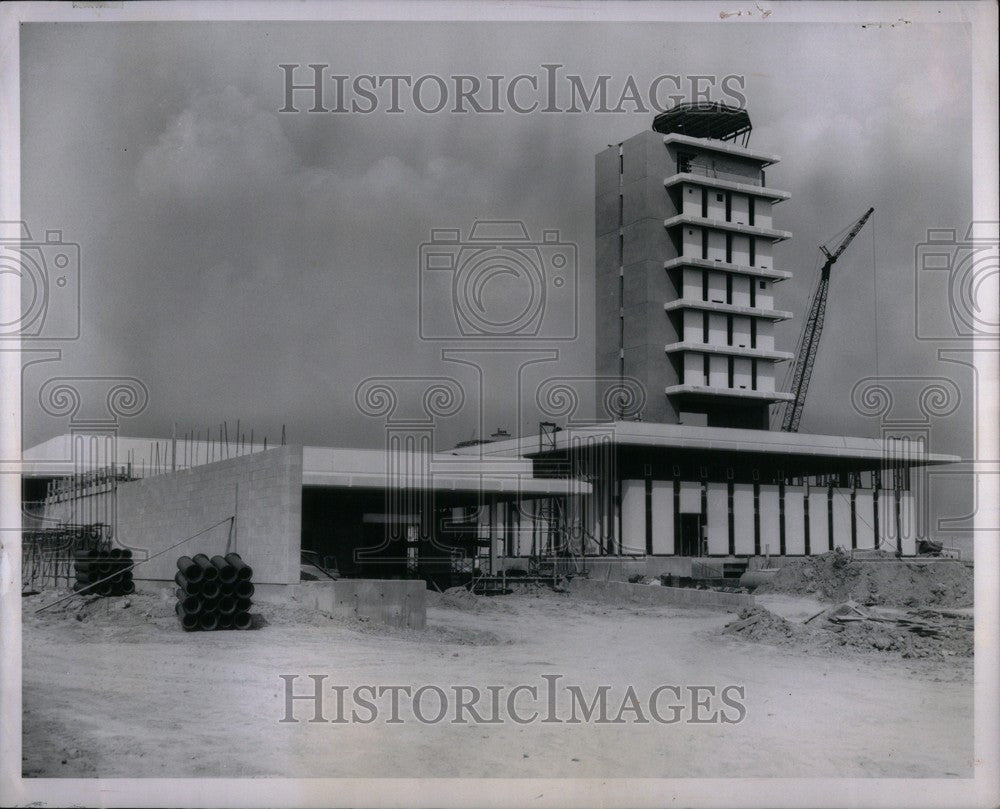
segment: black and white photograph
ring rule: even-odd
[[[7,806],[458,807],[994,807],[1000,804],[1000,516],[997,6],[996,2],[307,2],[13,2],[0,7],[0,470],[0,804]]]

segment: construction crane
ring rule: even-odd
[[[825,257],[825,261],[821,269],[819,283],[812,299],[808,315],[797,348],[791,390],[795,398],[786,405],[780,430],[787,432],[797,432],[798,430],[824,323],[827,301],[831,268],[864,226],[875,209],[870,207],[853,225],[845,237],[832,252],[823,244],[819,248]]]

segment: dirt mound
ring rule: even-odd
[[[880,553],[854,558],[840,549],[823,555],[796,560],[785,564],[755,591],[762,593],[811,594],[833,601],[854,600],[861,604],[907,607],[924,606],[965,607],[973,604],[973,578],[971,570],[960,562],[952,560],[919,561],[895,558],[891,553]]]
[[[744,640],[781,645],[797,644],[803,641],[810,632],[805,627],[793,623],[761,607],[752,607],[741,610],[737,620],[729,623],[722,630],[723,634],[734,635]]]

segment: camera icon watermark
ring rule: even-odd
[[[0,225],[0,279],[3,283],[3,295],[15,295],[15,285],[19,283],[20,305],[16,318],[0,321],[0,339],[23,340],[74,340],[80,337],[80,248],[78,244],[64,241],[61,230],[46,230],[44,240],[34,240],[26,223],[22,221],[2,221]]]
[[[914,321],[915,335],[918,340],[951,341],[977,339],[995,339],[1000,333],[1000,318],[997,307],[1000,296],[1000,258],[998,254],[998,222],[973,222],[962,239],[955,229],[927,229],[927,240],[915,247],[915,297]]]
[[[504,339],[574,340],[578,334],[579,286],[578,248],[576,244],[562,240],[558,230],[543,230],[541,240],[532,238],[524,222],[517,220],[476,221],[464,240],[459,229],[433,229],[429,241],[420,245],[420,269],[419,302],[421,339],[474,341]]]

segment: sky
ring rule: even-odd
[[[801,431],[877,436],[880,422],[851,408],[851,389],[864,377],[884,376],[952,379],[963,396],[959,408],[933,423],[931,450],[971,456],[971,370],[937,360],[938,343],[914,339],[915,306],[944,329],[948,296],[932,289],[915,302],[915,250],[931,227],[965,230],[971,218],[972,184],[969,32],[960,24],[867,28],[857,25],[298,23],[31,23],[22,27],[22,215],[36,237],[53,228],[80,246],[81,338],[62,345],[62,359],[25,370],[25,447],[67,429],[33,405],[39,385],[51,375],[141,378],[151,394],[144,412],[121,423],[124,435],[167,436],[238,420],[275,440],[285,424],[291,442],[317,445],[382,446],[384,418],[360,412],[354,391],[367,377],[452,377],[467,395],[458,412],[437,422],[439,449],[500,427],[533,435],[540,416],[529,394],[544,378],[593,374],[594,154],[652,125],[650,112],[525,114],[385,113],[284,113],[283,64],[322,63],[336,74],[541,75],[543,64],[560,64],[589,83],[603,73],[619,88],[632,74],[641,88],[661,74],[740,76],[754,128],[750,146],[783,158],[767,172],[767,183],[792,194],[775,209],[775,226],[794,235],[776,248],[775,265],[796,274],[776,287],[776,307],[797,315],[777,330],[777,348],[793,351],[818,269],[819,247],[874,205],[875,216],[834,268],[825,330]],[[528,366],[519,387],[518,365],[554,347],[543,342],[447,361],[441,350],[470,347],[420,339],[420,247],[437,227],[468,230],[476,219],[522,220],[536,239],[547,228],[578,248],[578,335],[556,346],[557,359]],[[398,382],[400,419],[421,414],[421,382]],[[592,418],[592,402],[582,401],[577,418]]]

